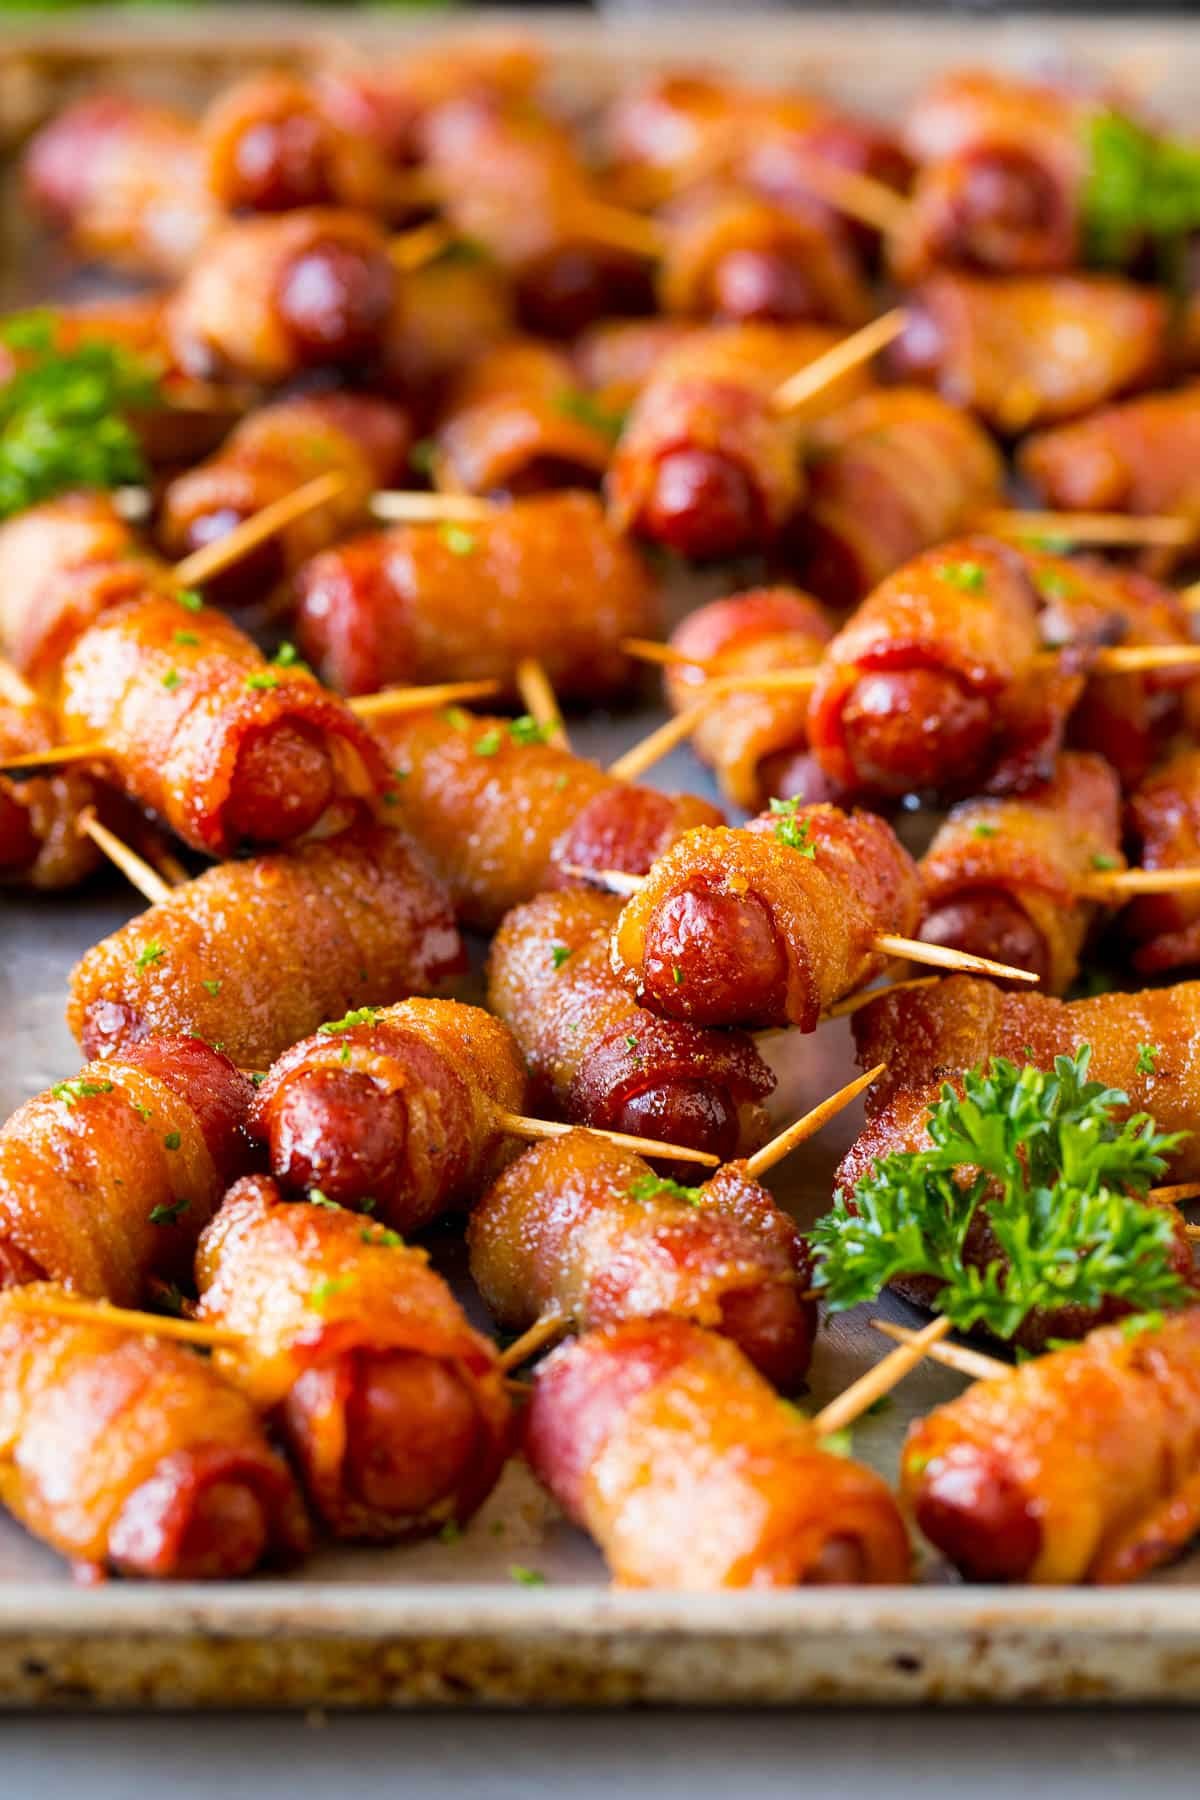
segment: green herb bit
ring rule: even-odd
[[[165,1135],[163,1140],[164,1146],[168,1151],[177,1151],[181,1146],[182,1139],[179,1131],[172,1131]]]
[[[339,1211],[343,1210],[340,1204],[328,1198],[323,1191],[317,1188],[310,1188],[307,1197],[308,1203],[320,1208]]]
[[[132,1108],[144,1122],[150,1120],[153,1116],[153,1110],[131,1098],[130,1103]]]
[[[346,1278],[326,1277],[315,1283],[309,1295],[310,1303],[319,1310],[327,1301],[346,1288],[347,1282]]]
[[[798,798],[782,799],[772,798],[769,803],[769,812],[777,818],[774,828],[774,835],[777,841],[798,852],[808,860],[816,860],[816,846],[811,840],[811,828],[808,820],[799,816],[802,809],[802,803]]]
[[[416,441],[412,446],[409,456],[410,465],[415,472],[428,476],[433,473],[438,450],[436,440],[427,437]]]
[[[289,641],[285,641],[279,647],[272,660],[275,665],[282,668],[292,668],[300,672],[311,672],[307,663],[301,658],[295,645]]]
[[[1165,1319],[1163,1312],[1157,1309],[1133,1314],[1120,1321],[1120,1328],[1124,1337],[1131,1340],[1147,1332],[1156,1332],[1162,1329]]]
[[[251,1071],[249,1077],[252,1084],[255,1088],[261,1087],[267,1079],[267,1071]]]
[[[616,443],[624,428],[625,412],[605,408],[594,396],[583,390],[564,389],[555,398],[556,409],[564,416],[593,430],[603,437],[609,445]]]
[[[175,1225],[185,1211],[189,1210],[190,1202],[186,1197],[175,1201],[168,1205],[156,1205],[149,1214],[149,1222],[155,1225]]]
[[[503,740],[503,731],[497,727],[491,729],[475,741],[473,748],[476,755],[483,757],[491,757],[496,755],[500,750]]]
[[[54,313],[42,310],[11,318],[0,330],[3,340],[18,356],[18,369],[0,389],[0,518],[5,518],[72,488],[104,489],[146,482],[147,471],[139,440],[126,415],[132,409],[161,405],[159,383],[151,366],[122,347],[97,341],[84,342],[69,350],[55,348],[56,320]]]
[[[81,1077],[63,1081],[54,1085],[50,1090],[52,1097],[70,1107],[80,1100],[104,1095],[113,1091],[114,1085],[112,1081],[92,1081]]]
[[[280,685],[278,676],[269,669],[248,675],[244,684],[247,689],[253,691],[260,691],[276,689]]]
[[[1116,870],[1120,865],[1120,859],[1115,855],[1107,853],[1094,853],[1091,858],[1091,868],[1100,871]]]
[[[557,942],[551,948],[551,956],[553,967],[557,972],[573,953],[571,947]]]
[[[439,1542],[448,1546],[458,1543],[463,1535],[462,1527],[457,1520],[449,1519],[441,1527],[438,1533]]]
[[[819,1448],[827,1454],[848,1460],[853,1454],[853,1438],[850,1428],[845,1428],[830,1433],[819,1439]]]
[[[319,1035],[336,1035],[364,1025],[373,1023],[384,1008],[365,1006],[347,1012],[341,1019],[321,1024],[318,1028]]]
[[[138,970],[144,970],[152,966],[164,958],[166,953],[163,945],[158,940],[151,940],[142,950],[137,957],[135,965]]]
[[[176,603],[190,613],[195,614],[203,611],[204,601],[202,596],[198,591],[191,589],[182,589],[175,594]]]
[[[477,535],[462,526],[451,521],[443,521],[436,527],[440,542],[453,554],[460,557],[465,557],[474,553],[478,544]]]
[[[360,1233],[360,1242],[370,1247],[400,1248],[404,1246],[404,1240],[401,1234],[390,1228],[379,1225],[362,1229]]]
[[[1077,592],[1077,584],[1074,579],[1064,572],[1053,568],[1036,571],[1034,575],[1034,584],[1043,597],[1053,599],[1070,597]]]
[[[1138,1074],[1151,1074],[1155,1072],[1157,1059],[1161,1051],[1159,1046],[1155,1046],[1148,1043],[1139,1044],[1135,1069]]]
[[[177,669],[171,668],[162,677],[162,686],[169,691],[173,690],[180,685],[181,678]]]
[[[441,717],[454,728],[461,731],[470,727],[473,722],[471,716],[461,706],[453,705],[442,710]]]
[[[174,643],[182,647],[194,647],[199,645],[201,640],[198,634],[192,631],[180,629],[173,632],[172,636]]]
[[[672,964],[672,977],[674,985],[681,986],[685,984],[685,977],[684,972],[678,964]]]
[[[983,822],[979,822],[972,827],[972,836],[979,839],[993,839],[999,834],[999,829],[996,825]]]
[[[202,985],[207,993],[212,997],[216,997],[221,992],[222,982],[220,979],[208,979],[206,978],[202,980]]]
[[[982,592],[986,586],[987,577],[985,568],[982,564],[971,561],[952,561],[940,565],[936,571],[937,578],[963,591],[975,593]]]
[[[662,1197],[674,1198],[694,1207],[703,1203],[703,1189],[699,1187],[688,1187],[672,1179],[660,1176],[652,1171],[634,1180],[626,1190],[630,1198],[640,1202],[646,1202]]]
[[[1097,1307],[1107,1300],[1121,1301],[1140,1313],[1182,1303],[1188,1292],[1174,1266],[1174,1222],[1169,1209],[1144,1201],[1186,1133],[1163,1134],[1145,1112],[1118,1119],[1129,1103],[1125,1092],[1088,1080],[1091,1046],[1083,1045],[1074,1057],[1059,1056],[1050,1071],[995,1058],[986,1074],[973,1069],[962,1077],[962,1094],[945,1084],[928,1120],[928,1148],[888,1155],[812,1229],[819,1267],[815,1278],[833,1312],[874,1297],[896,1276],[928,1275],[941,1283],[937,1305],[960,1330],[982,1325],[1009,1339],[1034,1308]],[[997,1258],[984,1269],[966,1260],[965,1249],[972,1222],[982,1206],[997,1247]]]
[[[508,1570],[509,1578],[516,1584],[533,1587],[546,1585],[546,1577],[541,1572],[520,1564],[511,1564]]]
[[[541,725],[531,714],[522,714],[510,721],[507,728],[509,736],[516,745],[528,747],[547,743],[552,735],[552,727]]]

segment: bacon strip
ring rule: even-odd
[[[107,1570],[152,1579],[226,1579],[248,1574],[263,1560],[294,1557],[311,1547],[308,1523],[291,1474],[270,1447],[248,1401],[197,1355],[165,1340],[18,1310],[13,1297],[0,1294],[0,1499],[28,1530],[71,1561],[78,1576],[95,1580]]]
[[[349,1205],[371,1203],[376,1216],[402,1231],[421,1229],[446,1210],[472,1202],[518,1147],[498,1124],[497,1112],[524,1112],[527,1080],[518,1046],[506,1026],[478,1008],[449,1001],[414,999],[341,1022],[327,1023],[318,1034],[302,1040],[274,1063],[256,1096],[248,1124],[251,1134],[267,1143],[273,1174],[290,1189],[315,1189],[336,1202]]]
[[[434,990],[464,969],[465,956],[448,901],[401,834],[377,826],[306,844],[293,851],[215,866],[149,908],[86,953],[71,975],[68,1023],[87,1054],[111,1055],[155,1033],[188,1033],[219,1043],[241,1067],[262,1068],[291,1045],[354,1006],[392,1003],[397,996]]]
[[[823,1452],[809,1422],[786,1407],[733,1343],[680,1319],[634,1320],[589,1334],[557,1351],[538,1368],[524,1445],[534,1471],[570,1516],[596,1537],[618,1586],[707,1590],[837,1583],[899,1583],[909,1580],[909,1546],[903,1522],[885,1483],[859,1464]]]
[[[717,1032],[676,1020],[661,1019],[637,1004],[610,967],[609,940],[622,907],[616,897],[586,892],[543,894],[507,915],[493,941],[488,966],[488,1003],[514,1033],[534,1083],[535,1103],[573,1122],[640,1134],[729,1157],[752,1150],[766,1139],[767,1125],[763,1104],[776,1082],[750,1038],[739,1032]]]
[[[252,1176],[233,1187],[201,1243],[197,1263],[202,1319],[240,1335],[236,1347],[217,1351],[215,1365],[279,1423],[314,1509],[334,1537],[386,1541],[419,1536],[471,1517],[493,1489],[509,1452],[510,1406],[493,1346],[471,1328],[445,1282],[429,1266],[425,1252],[405,1246],[393,1232],[339,1208],[284,1201],[272,1181]]]

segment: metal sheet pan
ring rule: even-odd
[[[119,1584],[76,1590],[62,1562],[0,1519],[0,1705],[319,1706],[887,1703],[1200,1699],[1200,1554],[1135,1590],[1091,1593],[957,1588],[937,1565],[922,1564],[913,1590],[706,1597],[609,1592],[597,1552],[560,1518],[519,1464],[457,1544],[323,1552],[288,1579],[197,1587]],[[866,106],[887,110],[938,64],[1065,44],[1164,84],[1182,104],[1200,67],[1200,28],[1183,25],[1028,26],[941,25],[806,15],[736,30],[739,69],[815,71],[825,84]],[[77,955],[136,909],[137,899],[113,879],[79,896],[37,902],[0,897],[0,1114],[79,1065],[62,1017],[65,979]],[[679,26],[626,27],[548,16],[545,35],[562,46],[567,75],[582,82],[678,55]],[[853,1072],[845,1024],[773,1050],[782,1080],[772,1108],[780,1123],[835,1088]],[[927,1364],[898,1389],[891,1407],[855,1429],[855,1451],[890,1477],[907,1421],[960,1389],[962,1378]],[[852,1110],[778,1172],[775,1191],[804,1220],[826,1207],[833,1167],[858,1127]],[[882,1352],[863,1310],[821,1332],[811,1381],[814,1406],[833,1395]],[[139,59],[160,86],[195,68],[196,27],[138,15]],[[72,25],[69,57],[93,77],[114,59],[129,67],[129,25]],[[572,729],[581,750],[609,759],[660,717],[650,705],[616,719],[588,719]],[[231,24],[224,49],[235,60],[237,33],[284,48],[297,41],[295,19],[244,9]],[[4,283],[6,302],[52,287],[57,270],[14,254],[11,234]],[[682,751],[655,772],[660,785],[712,791],[696,763]],[[688,46],[695,55],[733,53],[729,29],[688,23]],[[731,586],[731,577],[715,572],[674,597],[687,604]],[[145,52],[163,30],[180,52],[161,59]],[[514,1584],[512,1566],[537,1568],[545,1587]],[[874,1311],[912,1321],[911,1309],[887,1299]],[[7,46],[37,49],[35,38],[12,34]],[[379,39],[382,29],[370,20],[352,31]],[[457,1256],[448,1238],[443,1251],[451,1273]]]

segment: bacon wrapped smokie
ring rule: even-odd
[[[839,341],[825,327],[716,326],[693,333],[664,357],[638,396],[616,449],[606,486],[614,524],[699,561],[758,549],[777,537],[800,502],[803,480],[800,459],[802,424],[775,409],[774,397],[782,382]],[[857,370],[822,394],[822,411],[846,402],[868,382]]]
[[[434,437],[434,472],[439,485],[457,491],[508,498],[556,488],[599,488],[611,454],[613,434],[596,421],[603,417],[579,390],[568,356],[551,346],[528,339],[514,339],[487,351],[463,371],[450,395]]]
[[[542,894],[507,915],[493,941],[488,966],[488,1004],[512,1029],[533,1081],[533,1102],[575,1123],[640,1134],[714,1153],[724,1160],[763,1143],[768,1126],[763,1104],[776,1082],[750,1037],[738,1032],[719,1032],[660,1017],[638,1006],[611,968],[608,944],[621,907],[616,897],[583,891]]]
[[[545,62],[540,48],[530,40],[516,37],[421,46],[418,53],[385,61],[377,57],[336,60],[320,70],[314,81],[323,115],[374,147],[394,166],[401,167],[420,161],[425,152],[425,133],[438,108],[462,98],[493,98],[514,103],[531,100]]]
[[[1047,646],[1074,645],[1084,650],[1105,645],[1182,646],[1192,643],[1191,618],[1179,593],[1138,571],[1090,557],[1070,558],[1026,548],[1021,557],[1041,600],[1040,631]],[[1125,790],[1137,786],[1172,739],[1188,722],[1199,694],[1195,667],[1186,664],[1126,673],[1089,672],[1086,685],[1068,720],[1068,742],[1104,755],[1116,771]]]
[[[342,701],[319,686],[305,670],[269,664],[253,642],[223,615],[209,609],[191,613],[170,594],[149,595],[108,610],[79,637],[62,667],[59,706],[67,740],[104,742],[108,765],[121,788],[156,813],[186,842],[212,856],[228,855],[238,844],[286,844],[323,822],[349,822],[385,783],[385,765],[375,740]]]
[[[798,588],[759,588],[711,602],[687,615],[670,639],[673,649],[705,666],[669,665],[665,677],[666,700],[677,713],[692,705],[712,666],[718,664],[722,675],[814,667],[833,636],[833,628],[820,604]],[[750,690],[729,693],[707,708],[690,740],[698,757],[716,771],[722,791],[731,802],[748,810],[760,810],[772,795],[801,795],[807,803],[836,797],[808,750],[807,730],[809,695],[806,691]]]
[[[1035,594],[1018,553],[996,541],[972,536],[924,553],[884,580],[859,607],[826,651],[811,697],[807,728],[814,755],[829,778],[846,790],[897,796],[909,791],[964,792],[1009,767],[1015,776],[1054,758],[1070,702],[1076,699],[1083,683],[1037,671],[1041,643]]]
[[[863,323],[871,311],[869,298],[856,255],[842,227],[822,209],[780,206],[732,184],[697,188],[682,195],[661,218],[666,241],[656,280],[661,310],[673,316],[741,322],[781,323],[812,321],[852,328]]]
[[[37,213],[66,235],[74,249],[87,258],[106,261],[132,273],[171,278],[184,276],[221,222],[221,210],[206,181],[206,172],[194,125],[187,118],[163,106],[113,93],[98,93],[70,104],[34,137],[24,160],[25,191]]]
[[[920,165],[904,226],[891,247],[892,268],[901,281],[910,285],[944,263],[999,273],[1028,274],[1065,272],[1084,262],[1083,197],[1090,166],[1088,128],[1098,111],[1098,96],[1060,84],[1015,79],[1011,74],[966,68],[943,76],[918,99],[905,125],[904,144]]]
[[[700,72],[678,71],[662,74],[620,96],[605,118],[605,146],[617,182],[635,203],[658,204],[720,170],[739,176],[754,188],[791,209],[813,205],[813,169],[825,165],[866,175],[900,189],[908,180],[909,161],[894,136],[882,127],[815,97],[741,87]]]
[[[291,1559],[312,1547],[309,1525],[291,1473],[269,1445],[249,1401],[194,1352],[152,1336],[20,1310],[16,1296],[0,1295],[0,1496],[24,1528],[70,1560],[77,1577],[94,1582],[109,1572],[160,1580],[228,1579],[249,1574],[264,1560]],[[47,1284],[36,1290],[51,1302],[60,1291]]]
[[[425,1252],[405,1246],[395,1232],[339,1208],[284,1201],[271,1180],[254,1176],[235,1185],[204,1235],[197,1259],[201,1319],[239,1335],[241,1342],[218,1351],[214,1363],[263,1411],[272,1412],[297,1464],[314,1509],[335,1537],[389,1541],[422,1535],[470,1517],[494,1487],[509,1450],[510,1408],[493,1346],[472,1329],[444,1281],[429,1266]]]
[[[1103,409],[1083,420],[1038,434],[1022,445],[1018,458],[1020,472],[1047,506],[1074,511],[1117,511],[1134,515],[1170,514],[1200,527],[1200,383],[1192,383],[1176,391],[1152,394]],[[1191,550],[1186,546],[1152,548],[1143,553],[1143,565],[1162,575]]]
[[[339,1204],[356,1205],[371,1199],[378,1218],[404,1232],[421,1229],[446,1210],[472,1202],[515,1151],[498,1122],[497,1113],[525,1111],[526,1077],[517,1043],[505,1025],[479,1008],[438,999],[414,999],[386,1008],[361,1008],[295,1045],[273,1064],[257,1093],[248,1129],[268,1145],[272,1172],[287,1189],[315,1189]]]
[[[522,1333],[545,1315],[559,1315],[574,1331],[586,1331],[630,1319],[667,1315],[710,1327],[731,1339],[773,1384],[793,1392],[807,1373],[816,1325],[815,1304],[801,1297],[811,1284],[812,1268],[795,1224],[740,1164],[727,1164],[700,1188],[679,1193],[639,1156],[581,1132],[531,1147],[503,1173],[471,1215],[468,1233],[472,1276],[500,1327]]]
[[[871,1156],[910,1146],[896,1139],[939,1082],[1000,1057],[1049,1069],[1057,1055],[1074,1055],[1084,1043],[1091,1046],[1090,1078],[1127,1093],[1133,1110],[1150,1112],[1162,1132],[1182,1131],[1186,1138],[1171,1155],[1172,1179],[1182,1181],[1200,1176],[1200,1142],[1193,1127],[1200,1110],[1200,981],[1131,993],[1109,993],[1069,1002],[1035,993],[1007,991],[988,981],[954,974],[930,987],[883,995],[855,1015],[853,1024],[859,1059],[864,1067],[887,1064],[867,1095],[868,1131],[853,1154],[867,1156],[866,1140],[878,1120],[878,1136]]]
[[[893,387],[866,394],[815,423],[808,438],[806,501],[786,532],[785,557],[800,581],[834,606],[854,606],[890,573],[921,552],[965,531],[982,509],[1002,504],[1004,470],[1001,458],[988,433],[962,408],[921,387]]]
[[[587,494],[567,493],[522,501],[472,525],[404,526],[358,538],[313,560],[298,576],[297,638],[304,655],[330,685],[347,694],[367,693],[394,683],[497,678],[508,685],[521,658],[538,657],[560,696],[598,701],[628,685],[634,666],[618,646],[624,636],[655,634],[656,601],[646,570],[633,548],[607,523],[599,503]]]
[[[656,318],[603,320],[583,333],[572,348],[572,361],[580,381],[612,415],[625,413],[665,355],[683,343],[694,332],[695,326],[682,319]]]
[[[99,851],[75,826],[81,811],[96,799],[96,784],[87,772],[69,767],[21,782],[0,776],[0,883],[13,882],[41,891],[74,887],[91,873],[99,861]],[[39,704],[21,707],[0,697],[0,758],[5,759],[51,748],[58,740],[51,713]]]
[[[1200,749],[1181,748],[1148,777],[1132,797],[1127,808],[1127,826],[1141,865],[1149,869],[1194,868],[1200,864]],[[1140,896],[1129,903],[1122,915],[1121,928],[1134,945],[1133,964],[1142,974],[1153,975],[1200,964],[1200,895],[1194,891]]]
[[[1061,995],[1079,974],[1081,952],[1100,908],[1087,897],[1087,882],[1096,869],[1121,868],[1121,793],[1114,770],[1097,754],[1065,752],[1051,781],[1013,798],[978,798],[959,803],[940,827],[920,865],[926,908],[919,935],[923,941],[986,956],[1037,973],[1042,991]]]
[[[492,930],[508,910],[548,887],[564,885],[566,867],[613,868],[640,875],[685,829],[722,822],[720,813],[707,802],[695,796],[670,796],[617,779],[595,764],[548,743],[532,719],[511,720],[454,711],[401,715],[380,720],[375,731],[397,773],[388,818],[410,832],[450,893],[458,917],[477,929]]]
[[[974,1385],[911,1426],[902,1457],[902,1489],[923,1534],[971,1581],[1124,1583],[1145,1575],[1182,1551],[1200,1526],[1200,1308],[1193,1307],[1132,1332],[1116,1325],[1093,1332],[1085,1341]]]
[[[619,915],[612,937],[612,965],[631,993],[659,1015],[704,1025],[795,1026],[810,1032],[829,1005],[876,977],[888,959],[872,946],[879,933],[911,934],[921,914],[918,870],[887,824],[876,816],[817,804],[784,817],[767,813],[743,828],[701,828],[687,833],[660,859]]]
[[[391,169],[378,146],[332,117],[317,86],[283,70],[267,70],[230,84],[208,107],[198,130],[208,189],[224,213],[275,213],[304,207],[335,206],[386,215],[392,210]]]
[[[219,578],[221,599],[226,602],[260,599],[305,560],[367,522],[372,492],[404,483],[412,440],[408,418],[397,406],[368,396],[334,393],[288,398],[254,411],[236,427],[214,457],[174,479],[165,491],[158,533],[166,553],[174,560],[225,536],[245,519],[325,473],[341,474],[345,486],[327,502],[292,521]]]
[[[169,307],[168,323],[173,353],[184,372],[203,379],[236,378],[275,385],[314,368],[358,368],[384,355],[399,284],[383,230],[365,215],[329,208],[313,208],[230,223],[211,239],[189,268]]]
[[[463,237],[478,244],[512,276],[520,319],[527,330],[550,337],[569,338],[601,316],[651,311],[652,295],[644,247],[625,248],[612,242],[611,215],[566,129],[528,106],[512,107],[476,98],[449,103],[432,113],[424,132],[430,182],[438,189],[448,220]]]
[[[392,1003],[398,996],[435,990],[464,967],[464,953],[448,900],[400,833],[376,826],[305,844],[288,852],[215,866],[142,913],[86,953],[71,976],[68,1024],[88,1055],[112,1055],[156,1033],[184,1032],[216,1042],[242,1067],[263,1068],[291,1045],[356,1006]]]
[[[881,1479],[859,1464],[824,1452],[810,1422],[784,1405],[733,1343],[681,1319],[625,1321],[561,1347],[538,1368],[527,1421],[525,1451],[535,1472],[569,1516],[596,1537],[618,1586],[703,1590],[843,1583],[903,1583],[910,1577],[908,1536],[892,1495]]]
[[[408,273],[397,294],[377,378],[380,389],[399,400],[423,427],[433,425],[446,399],[449,384],[471,361],[506,340],[513,331],[511,294],[502,270],[477,256],[449,253]]]
[[[948,272],[931,277],[906,298],[907,327],[889,352],[894,370],[904,379],[932,382],[950,402],[969,408],[1005,436],[1083,414],[1128,391],[1150,385],[1161,375],[1167,341],[1168,305],[1162,292],[1113,277],[1081,276],[986,278]]]
[[[185,1279],[198,1235],[246,1159],[242,1127],[253,1090],[249,1081],[227,1058],[192,1036],[164,1036],[123,1047],[116,1058],[88,1064],[80,1074],[25,1102],[0,1130],[0,1288],[46,1278],[125,1306],[145,1304],[151,1279]]]
[[[151,564],[139,558],[132,528],[119,516],[111,496],[90,491],[69,493],[24,511],[0,525],[0,653],[17,668],[26,680],[48,698],[55,698],[62,660],[78,636],[103,610],[145,590]]]

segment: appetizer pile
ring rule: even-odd
[[[455,1540],[516,1455],[598,1545],[619,1585],[695,1589],[909,1581],[915,1532],[967,1580],[1127,1582],[1165,1563],[1200,1529],[1200,1297],[1183,1207],[1200,1182],[1200,598],[1169,580],[1200,557],[1200,309],[1187,258],[1200,228],[1200,160],[1116,90],[961,70],[932,82],[895,132],[817,97],[681,69],[567,116],[536,47],[478,40],[379,64],[248,75],[193,118],[116,93],[91,93],[42,126],[24,151],[28,204],[82,261],[139,281],[135,294],[24,313],[0,326],[0,878],[31,896],[81,886],[110,857],[148,902],[73,969],[66,1012],[84,1063],[0,1127],[0,1500],[87,1576],[238,1577],[327,1541]],[[892,1289],[932,1316],[820,1413],[802,1403],[823,1320]],[[910,1432],[895,1486],[854,1458],[846,1429],[927,1354],[973,1379]],[[778,1050],[850,1013],[864,1076],[797,1122],[770,1117]],[[804,1231],[769,1193],[770,1170],[861,1092],[867,1116],[821,1219]],[[671,719],[607,770],[573,752],[563,715],[626,702],[657,663]],[[660,566],[737,560],[726,594],[667,626]],[[687,740],[733,812],[639,779]],[[474,1290],[471,1317],[430,1256],[463,1238]],[[468,937],[487,939],[486,1006],[464,1000]],[[914,810],[936,815],[915,858]]]

